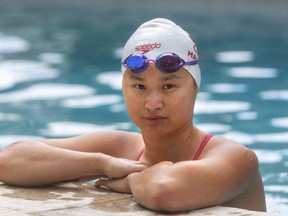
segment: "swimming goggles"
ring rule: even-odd
[[[149,65],[149,61],[153,62],[160,71],[165,72],[172,73],[170,72],[175,72],[185,65],[193,65],[198,64],[198,60],[195,60],[186,62],[177,55],[173,53],[166,52],[158,56],[155,60],[151,59],[148,59],[145,55],[139,54],[132,54],[127,57],[122,63],[126,68],[131,70],[133,72],[138,73],[144,71]]]

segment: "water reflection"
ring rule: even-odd
[[[62,106],[68,108],[82,109],[89,108],[97,107],[98,106],[111,105],[120,103],[122,101],[122,97],[118,95],[96,95],[96,96],[76,98],[64,100],[61,103]]]
[[[131,125],[131,123],[118,123],[111,125],[100,125],[84,123],[76,122],[50,122],[46,125],[49,128],[40,130],[40,132],[43,136],[56,137],[64,137],[75,136],[84,134],[98,131],[113,130],[126,130],[130,129]]]
[[[282,90],[273,90],[263,91],[259,93],[261,99],[266,100],[283,100],[287,101],[288,99],[288,90],[284,89]]]
[[[52,52],[44,52],[46,53],[41,53],[38,58],[39,58],[40,61],[45,62],[51,64],[63,64],[65,62],[65,58],[63,54]]]
[[[218,62],[225,63],[242,63],[249,62],[253,61],[255,57],[254,58],[254,53],[251,51],[224,51],[226,52],[222,52],[216,53],[216,57],[215,57]]]
[[[212,101],[214,100],[204,101],[198,100],[196,104],[195,105],[195,114],[212,114],[227,113],[245,111],[250,109],[250,104],[249,102],[235,101]]]
[[[276,69],[272,68],[268,68],[252,67],[247,67],[241,66],[243,67],[233,67],[229,69],[228,68],[227,74],[232,77],[237,78],[257,78],[257,79],[261,78],[263,79],[276,78],[278,74],[278,72]]]
[[[96,81],[101,84],[108,85],[111,89],[120,90],[122,89],[122,73],[120,71],[116,71],[114,72],[103,72],[96,76]]]
[[[0,42],[1,40],[0,47],[0,54],[6,54],[13,53],[24,52],[29,50],[31,46],[29,42],[18,36],[12,35],[4,35],[4,34],[0,32]]]
[[[244,84],[240,84],[222,83],[215,83],[217,84],[212,84],[207,86],[207,88],[209,92],[218,93],[230,94],[231,93],[242,93],[247,92],[248,88],[248,86]]]
[[[5,61],[0,61],[0,90],[8,89],[13,87],[18,84],[24,82],[28,82],[46,79],[51,79],[56,78],[59,76],[59,72],[55,69],[51,68],[46,64],[42,62],[37,61],[25,60],[3,60]]]
[[[55,100],[69,97],[84,96],[91,95],[96,91],[92,88],[84,85],[80,85],[49,83],[45,83],[43,84],[39,84],[33,85],[27,88],[7,93],[4,93],[0,95],[0,103],[4,103],[21,102],[37,100]]]
[[[288,117],[284,116],[286,117],[279,118],[275,118],[271,119],[271,122],[272,126],[279,127],[288,128]]]
[[[15,122],[22,120],[22,116],[18,114],[12,113],[0,113],[0,122],[8,121]]]

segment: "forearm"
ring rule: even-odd
[[[128,181],[129,189],[133,196],[136,202],[142,206],[148,209],[156,211],[160,210],[157,205],[153,202],[153,196],[149,191],[149,189],[152,189],[144,182],[142,182],[138,177],[138,175],[140,174],[136,173],[128,176]]]
[[[94,175],[104,175],[103,166],[106,155],[99,153],[87,153],[52,147],[38,141],[32,141],[30,142],[23,142],[19,144],[15,144],[0,153],[0,181],[10,184],[22,186],[36,186],[49,184],[85,176]]]
[[[202,206],[198,205],[197,202],[193,202],[187,203],[187,199],[191,200],[191,196],[196,197],[195,193],[189,189],[194,184],[190,176],[188,181],[186,185],[183,181],[181,173],[178,172],[175,163],[165,161],[157,164],[139,173],[134,173],[128,176],[128,180],[130,189],[136,201],[141,205],[149,209],[156,211],[174,212],[178,212],[195,209]]]
[[[149,209],[156,211],[169,211],[169,206],[167,209],[164,202],[164,205],[162,201],[164,196],[168,196],[170,195],[165,193],[167,186],[170,186],[171,178],[166,174],[167,168],[171,166],[174,163],[167,161],[165,161],[151,167],[141,172],[137,173],[132,173],[128,178],[129,187],[136,201],[141,205]]]

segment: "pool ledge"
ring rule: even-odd
[[[93,185],[88,183],[68,183],[40,188],[21,188],[8,186],[0,182],[0,216],[24,216],[39,215],[44,216],[65,215],[74,216],[100,215],[109,216],[113,215],[124,216],[134,215],[138,216],[163,215],[145,209],[140,206],[134,201],[132,196],[127,194],[122,194],[93,189]],[[254,216],[280,216],[275,214],[251,211],[236,208],[220,207],[213,207],[180,214],[176,215],[207,216],[221,216],[233,216],[237,215]]]

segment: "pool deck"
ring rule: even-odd
[[[74,216],[100,215],[109,216],[113,215],[124,216],[134,215],[138,216],[166,215],[150,211],[143,208],[136,203],[131,195],[111,192],[103,190],[97,190],[93,188],[93,184],[73,182],[40,188],[19,188],[6,185],[0,182],[0,216],[28,216],[35,215],[40,216],[65,215]],[[223,216],[241,216],[277,216],[275,214],[251,211],[241,209],[224,207],[212,207],[204,209],[178,214],[173,214],[171,215],[212,216],[220,215]]]

